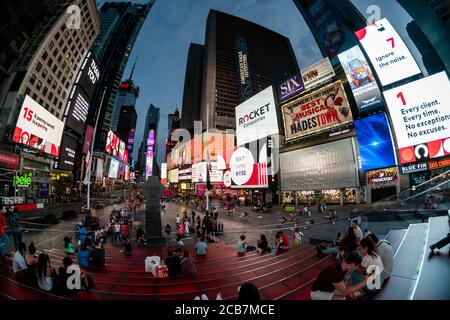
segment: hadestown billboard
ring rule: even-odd
[[[273,88],[270,86],[236,107],[236,126],[237,144],[238,146],[264,138],[271,135],[279,133],[278,120],[276,108],[277,108],[275,100]]]

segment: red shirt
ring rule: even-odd
[[[283,243],[284,247],[287,247],[285,248],[289,247],[289,240],[287,236],[285,235],[283,235],[282,238]]]
[[[0,214],[0,235],[3,235],[5,232],[5,225],[6,223],[4,215]]]
[[[128,224],[122,224],[121,227],[121,231],[124,236],[128,236],[129,232],[129,228]]]

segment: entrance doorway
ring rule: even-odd
[[[390,187],[375,188],[371,190],[371,201],[374,202],[384,199],[388,197],[396,194],[397,190],[396,186],[388,186]]]

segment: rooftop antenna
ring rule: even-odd
[[[129,77],[129,80],[132,80],[132,78],[135,68],[139,55],[139,52],[136,57],[132,68],[131,73]]]

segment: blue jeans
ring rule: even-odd
[[[338,249],[339,247],[337,246],[335,247],[330,247],[320,251],[323,253],[324,254],[338,254]]]
[[[5,234],[1,235],[0,236],[0,255],[5,256],[7,255],[8,251],[7,251],[9,243],[10,242],[8,237],[5,232]]]
[[[364,280],[365,275],[361,273],[354,271],[352,271],[351,274],[351,280],[353,284],[355,284],[359,283]],[[379,275],[380,279],[380,288],[371,289],[366,285],[363,289],[369,292],[373,292],[380,289],[383,284],[385,277],[385,273],[383,272]]]
[[[22,243],[22,231],[13,231],[12,234],[13,235],[15,251],[19,250],[18,249],[18,245],[21,241]]]

